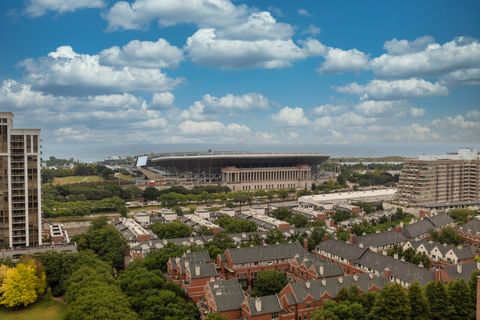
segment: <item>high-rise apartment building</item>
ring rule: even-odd
[[[41,174],[40,129],[21,129],[13,128],[13,114],[9,112],[0,112],[0,248],[41,245],[42,241],[41,214]]]
[[[412,205],[419,206],[427,204],[436,204],[456,202],[480,200],[480,155],[478,150],[474,149],[458,149],[456,153],[450,153],[438,155],[420,155],[417,159],[411,160],[407,160],[404,164],[399,180],[397,197],[400,202]]]

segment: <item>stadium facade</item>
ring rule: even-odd
[[[137,167],[148,179],[156,182],[161,185],[182,185],[186,186],[211,184],[227,186],[233,191],[244,191],[292,188],[300,189],[311,188],[312,181],[318,176],[321,164],[330,157],[316,153],[259,153],[237,152],[208,152],[202,153],[190,152],[188,153],[167,153],[150,156],[140,156],[137,160]]]

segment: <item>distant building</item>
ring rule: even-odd
[[[63,225],[59,224],[51,224],[49,225],[50,237],[51,243],[56,244],[66,243],[70,242],[70,238],[67,231],[63,228]]]
[[[151,156],[139,156],[137,162],[137,169],[151,181],[160,185],[182,185],[186,186],[211,184],[227,186],[233,191],[246,191],[293,188],[298,189],[310,189],[312,182],[319,174],[319,166],[329,157],[315,153],[262,153],[240,152],[215,152],[211,151],[200,153],[191,152],[179,153],[168,153]]]
[[[430,231],[440,229],[445,227],[454,225],[454,221],[449,215],[445,214],[439,214],[430,217],[426,217],[423,219],[413,223],[409,224],[404,227],[402,232],[404,236],[412,240],[420,240],[424,239],[430,235]]]
[[[143,227],[136,221],[130,218],[120,218],[112,223],[114,227],[118,230],[130,246],[133,246],[137,244],[142,241],[147,241],[157,237],[149,231]]]
[[[404,163],[398,186],[398,201],[408,205],[433,208],[448,206],[452,202],[457,203],[457,206],[463,202],[467,205],[472,201],[476,201],[480,200],[480,155],[478,150],[474,149],[458,149],[456,153],[451,153],[439,155],[420,155],[418,159],[408,160]]]
[[[248,211],[243,211],[237,215],[238,218],[249,221],[253,222],[257,225],[260,230],[267,230],[278,229],[282,231],[286,231],[290,229],[290,223],[265,215],[265,210],[254,209],[252,208]]]
[[[41,180],[41,150],[40,129],[21,129],[13,128],[13,114],[9,112],[0,112],[0,247],[13,247],[36,246],[42,244]]]
[[[309,205],[315,208],[322,208],[326,210],[333,210],[335,206],[354,203],[357,202],[380,202],[392,200],[395,198],[396,188],[387,188],[389,189],[384,189],[361,191],[343,192],[323,194],[303,196],[298,199],[298,204],[305,207]]]

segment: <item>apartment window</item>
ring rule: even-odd
[[[307,303],[306,306],[307,310],[309,308],[311,308],[311,304],[309,303]]]
[[[272,313],[272,320],[278,319],[279,317],[279,313],[275,312],[276,313]]]

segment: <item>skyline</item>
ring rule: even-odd
[[[459,147],[480,147],[480,125],[480,41],[480,2],[464,1],[461,6],[451,1],[406,1],[396,4],[368,1],[330,4],[307,1],[286,2],[201,0],[195,1],[157,1],[155,5],[143,0],[125,1],[84,0],[75,2],[33,0],[24,2],[1,2],[0,37],[9,49],[0,51],[0,110],[14,112],[17,127],[41,127],[45,155],[60,155],[89,160],[109,155],[167,151],[216,149],[316,151],[338,155],[371,150],[366,155],[415,155],[419,153],[454,151]]]

